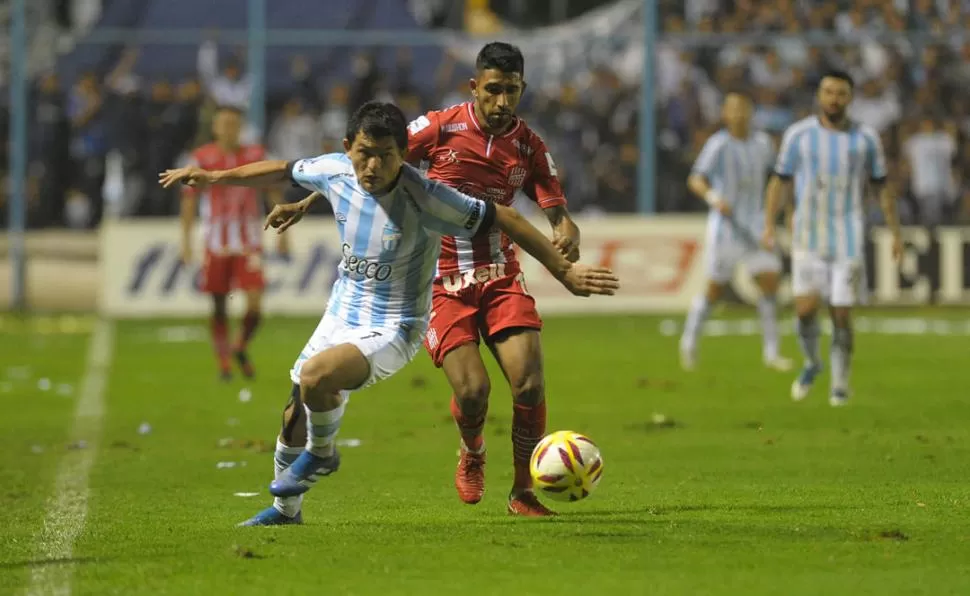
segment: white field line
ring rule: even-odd
[[[105,407],[105,388],[114,350],[115,329],[114,322],[102,319],[95,324],[88,351],[88,358],[70,440],[72,447],[62,459],[57,474],[53,493],[49,500],[43,528],[38,537],[37,554],[39,559],[50,561],[49,565],[41,563],[34,567],[27,591],[28,595],[70,595],[74,566],[71,561],[75,542],[83,530],[87,516],[89,492],[89,477],[98,449]]]

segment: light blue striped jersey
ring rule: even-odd
[[[327,312],[353,327],[374,328],[398,326],[405,332],[422,334],[426,331],[431,302],[431,290],[442,236],[470,237],[475,235],[486,216],[487,207],[484,202],[462,194],[447,186],[427,179],[416,169],[406,163],[395,187],[385,195],[375,196],[361,188],[348,157],[341,152],[295,161],[291,166],[290,176],[295,183],[309,190],[321,192],[332,205],[341,241],[342,259],[338,266],[338,275],[327,306]]]
[[[880,137],[873,128],[853,122],[846,130],[835,130],[824,127],[817,116],[811,116],[791,125],[784,134],[774,173],[783,178],[794,177],[795,205],[793,228],[793,249],[810,252],[830,259],[858,259],[863,257],[864,235],[864,192],[866,179],[881,183],[887,176],[886,161]]]
[[[734,137],[726,129],[722,129],[708,139],[693,166],[692,173],[703,175],[712,187],[732,208],[732,218],[755,238],[759,238],[763,227],[763,195],[766,182],[774,160],[774,148],[772,139],[768,134],[760,131],[753,131],[745,138]],[[711,208],[708,218],[709,233],[716,242],[744,241],[743,235],[739,236],[737,229],[717,210]]]

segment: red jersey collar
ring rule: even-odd
[[[470,101],[466,103],[467,111],[469,118],[477,131],[484,136],[495,136],[484,132],[481,127],[474,110],[474,103]],[[516,116],[513,126],[509,128],[509,130],[498,136],[503,137],[508,137],[515,133],[521,125],[521,119]]]

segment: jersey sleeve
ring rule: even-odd
[[[422,161],[429,159],[431,152],[437,144],[439,134],[438,115],[434,112],[429,112],[408,123],[408,150],[406,161],[411,164],[416,166]]]
[[[722,134],[715,134],[706,141],[692,167],[692,174],[704,176],[709,181],[719,173],[721,166],[722,159],[721,155],[725,145],[725,136]]]
[[[408,193],[417,204],[422,225],[427,229],[440,235],[470,238],[490,230],[495,220],[495,205],[466,195],[442,183],[423,178],[421,180],[423,192],[416,196],[412,193]]]
[[[867,142],[867,152],[866,161],[871,181],[877,183],[884,182],[888,175],[885,153],[880,136],[873,130],[867,132],[866,136]]]
[[[789,128],[784,133],[775,164],[774,173],[781,178],[788,179],[794,176],[798,163],[798,147],[799,131],[793,128]]]
[[[287,164],[287,174],[295,187],[301,187],[307,190],[320,192],[330,200],[329,193],[329,177],[345,169],[344,165],[335,158],[335,154],[326,154],[315,157],[296,160]]]
[[[556,165],[547,147],[541,138],[536,134],[530,144],[533,150],[530,171],[523,185],[523,192],[543,209],[564,205],[566,201],[558,176]]]

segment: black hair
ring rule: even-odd
[[[512,44],[501,42],[490,42],[481,49],[476,58],[476,70],[481,71],[494,69],[506,74],[517,74],[524,75],[524,58],[520,49]]]
[[[407,130],[407,122],[404,113],[395,104],[376,101],[369,101],[358,108],[349,119],[345,136],[348,142],[352,144],[358,134],[362,133],[372,138],[377,139],[392,137],[400,150],[407,150],[408,145]]]
[[[834,78],[845,82],[849,85],[850,89],[854,91],[855,83],[852,77],[848,72],[841,70],[830,70],[823,73],[822,77],[818,80],[823,80],[826,78]]]

